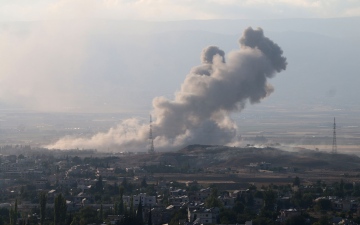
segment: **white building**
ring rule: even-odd
[[[141,193],[137,195],[134,195],[133,198],[133,203],[134,207],[137,207],[139,205],[140,199],[143,206],[152,206],[156,205],[156,197],[154,196],[147,196],[146,193]],[[128,204],[126,205],[129,206],[130,206],[131,202],[131,197],[129,196],[124,196],[123,199],[124,203]]]
[[[188,221],[192,222],[196,220],[198,223],[203,224],[216,224],[218,219],[219,213],[220,212],[219,208],[215,207],[216,208],[205,209],[207,208],[200,208],[194,209],[188,208]]]

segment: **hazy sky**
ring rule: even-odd
[[[258,19],[279,18],[319,18],[360,16],[360,0],[195,0],[92,0],[2,0],[0,3],[0,21],[22,21],[52,19],[94,18],[132,20],[166,21],[171,20],[215,19]]]
[[[285,73],[291,75],[278,80],[283,83],[275,84],[279,88],[275,95],[290,96],[285,92],[298,93],[294,88],[299,87],[310,90],[309,86],[324,79],[322,76],[337,77],[336,74],[355,74],[358,69],[358,41],[359,31],[354,24],[359,23],[360,9],[360,0],[354,0],[206,0],[50,0],[0,0],[0,109],[12,107],[46,111],[118,111],[134,109],[147,110],[151,109],[152,99],[157,96],[173,97],[191,68],[199,62],[199,53],[205,46],[216,45],[228,52],[239,47],[236,40],[244,29],[250,26],[264,28],[265,33],[271,38],[276,35],[274,40],[282,46],[289,59],[289,68]],[[332,82],[319,82],[327,86],[322,89],[317,85],[314,89],[319,92],[342,94],[342,90],[352,90],[347,82],[351,79],[341,79],[343,86],[337,87],[342,83],[337,80]],[[292,77],[297,73],[302,74],[295,83]],[[346,19],[328,20],[317,18],[336,18],[351,17]],[[206,19],[235,19],[217,21]],[[311,71],[302,71],[307,67]],[[21,24],[15,21],[26,21]],[[280,90],[287,87],[288,91]],[[292,97],[288,102],[294,102]],[[280,20],[266,20],[270,18]],[[314,64],[313,68],[307,64]],[[348,96],[355,96],[352,92]]]

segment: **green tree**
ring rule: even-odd
[[[294,179],[293,184],[293,186],[300,186],[300,178],[296,176]]]
[[[45,192],[41,192],[39,195],[40,212],[40,224],[43,225],[44,225],[45,218],[46,214],[46,210],[47,196]]]
[[[131,196],[130,203],[130,210],[129,214],[131,218],[133,217],[134,209],[134,205],[133,196]]]
[[[143,213],[142,204],[141,197],[139,197],[140,199],[138,207],[136,214],[136,219],[138,224],[141,225],[143,224]]]
[[[319,219],[320,220],[313,224],[314,225],[331,225],[330,220],[327,216],[323,216]]]
[[[122,215],[124,214],[124,200],[123,202],[124,187],[122,186],[119,187],[120,197],[120,201],[118,209],[119,207],[119,213],[117,214]]]
[[[74,216],[70,225],[80,225],[79,220],[77,216],[75,216],[75,218]]]
[[[119,215],[119,204],[120,203],[116,202],[114,204],[114,215]]]
[[[305,220],[304,216],[300,215],[296,215],[291,217],[286,221],[286,225],[302,225],[306,223],[306,218]]]
[[[11,208],[9,214],[10,221],[10,225],[16,225],[17,223],[18,213],[17,198],[15,201],[14,208]]]
[[[124,202],[122,197],[120,200],[120,202],[118,208],[118,213],[119,215],[123,215],[125,211],[124,206]]]
[[[212,191],[211,195],[205,200],[205,203],[206,207],[210,208],[215,207],[222,207],[222,203],[218,198],[218,192],[216,188],[213,188]]]
[[[276,193],[272,190],[271,189],[264,192],[264,209],[267,210],[272,210],[270,211],[274,210],[274,208],[276,200]]]
[[[259,217],[253,220],[253,225],[274,225],[276,224],[275,220],[269,218],[263,217]]]
[[[220,223],[223,224],[233,224],[237,223],[237,217],[236,213],[232,210],[228,209],[225,209],[221,211],[219,215],[220,219]]]
[[[151,206],[150,208],[148,217],[148,221],[147,225],[153,225],[152,220]]]
[[[96,182],[95,186],[95,190],[98,192],[102,193],[103,191],[104,186],[103,185],[102,176],[100,175],[97,182]]]
[[[146,177],[144,177],[141,182],[141,187],[146,188],[148,185],[146,181]]]
[[[128,182],[126,177],[124,177],[122,182],[121,185],[125,191],[126,190],[128,189]]]
[[[64,225],[66,221],[66,210],[67,212],[66,199],[61,195],[63,194],[58,194],[60,195],[57,195],[54,201],[54,224],[57,225]]]
[[[82,209],[81,209],[79,213],[80,219],[80,225],[86,225],[90,223],[98,223],[101,221],[98,221],[98,215],[96,210],[91,207],[86,207]]]
[[[99,221],[103,221],[104,218],[103,205],[101,204],[99,212]]]
[[[72,158],[72,162],[75,164],[81,164],[82,163],[82,159],[80,157],[76,156]]]
[[[179,224],[179,220],[182,219],[187,219],[187,211],[186,207],[184,207],[182,208],[175,213],[172,217],[169,223],[169,225],[177,225]],[[193,222],[192,220],[191,222]]]
[[[324,211],[331,210],[331,201],[328,199],[320,199],[316,202],[315,209],[318,211]]]

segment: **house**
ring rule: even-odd
[[[177,210],[173,208],[175,207],[166,208],[162,207],[155,207],[157,208],[152,208],[151,211],[153,224],[160,224],[164,222],[165,221],[170,221],[170,220],[172,216],[176,211]],[[148,217],[148,213],[149,212],[145,213],[144,221],[147,221]]]
[[[189,201],[200,202],[204,202],[211,194],[211,188],[205,188],[207,189],[202,189],[198,191],[194,192],[196,191],[190,192],[188,193]]]
[[[346,212],[351,211],[357,211],[358,206],[358,202],[356,200],[344,199],[340,199],[332,201],[333,209],[340,211]]]
[[[175,197],[183,196],[186,192],[186,190],[178,189],[174,190],[170,190],[170,196]]]
[[[193,207],[189,207],[188,210],[188,221],[193,222],[193,221],[197,221],[200,224],[213,224],[217,223],[220,211],[218,207],[211,208],[209,209],[202,207],[194,209],[191,208]]]
[[[79,194],[73,197],[73,202],[76,203],[84,203],[84,201],[91,202],[95,199],[94,198],[92,195],[86,194],[82,192],[79,193]]]
[[[227,196],[220,196],[219,199],[222,203],[225,208],[232,208],[234,206],[236,198]]]
[[[291,217],[298,215],[299,215],[302,213],[296,209],[285,209],[280,211],[280,215],[278,219],[279,222],[283,222],[290,218]]]
[[[170,197],[169,199],[169,203],[175,206],[179,206],[185,203],[188,203],[189,201],[189,200],[188,196],[184,195],[182,196]]]
[[[134,207],[137,207],[139,205],[140,199],[143,206],[153,206],[157,204],[156,201],[156,196],[147,196],[146,193],[141,193],[137,195],[134,195],[133,198],[133,203]],[[132,204],[131,203],[131,197],[129,196],[123,196],[123,201],[128,205]]]
[[[46,188],[48,184],[48,180],[46,179],[38,179],[34,181],[34,185],[35,185],[37,189],[46,189]]]
[[[96,172],[96,176],[109,177],[115,176],[115,169],[113,168],[98,168]]]

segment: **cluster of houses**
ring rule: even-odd
[[[33,186],[37,193],[47,191],[47,207],[53,207],[55,197],[65,189],[71,192],[66,196],[67,210],[71,212],[76,212],[83,208],[88,206],[98,209],[102,208],[109,211],[114,211],[114,203],[109,201],[99,204],[91,193],[91,189],[95,187],[100,177],[104,178],[103,183],[113,184],[117,182],[121,182],[123,177],[116,171],[121,165],[116,162],[106,167],[97,167],[86,164],[77,164],[65,158],[55,160],[50,163],[46,157],[30,157],[10,155],[0,155],[0,207],[10,208],[21,193],[21,188],[25,185]],[[123,195],[123,202],[128,206],[132,203],[136,209],[141,202],[146,217],[146,212],[151,210],[153,224],[159,224],[169,222],[172,216],[180,209],[187,209],[187,218],[178,222],[183,225],[218,224],[220,209],[216,207],[210,208],[206,207],[205,203],[212,193],[212,188],[203,188],[195,181],[190,181],[186,183],[187,188],[179,188],[164,180],[154,180],[142,167],[129,167],[122,169],[123,173],[132,174],[131,178],[127,178],[132,183],[140,184],[145,175],[148,181],[155,183],[155,195],[140,193],[131,196]],[[357,198],[319,197],[314,202],[324,199],[330,200],[332,210],[346,212],[356,212],[360,215],[360,205]],[[249,194],[250,190],[237,190],[230,192],[225,192],[217,197],[223,207],[231,209],[235,206],[237,198]],[[284,222],[293,216],[300,215],[301,209],[281,209],[278,222]],[[19,210],[25,213],[31,213],[32,209],[39,206],[39,202],[21,201],[18,206]],[[252,163],[247,166],[250,170],[269,171],[272,164],[264,162],[259,163]],[[253,208],[259,210],[264,206],[264,199],[256,196],[253,199]],[[107,218],[114,224],[122,217],[113,213]],[[289,201],[292,194],[279,196],[278,201]],[[252,221],[247,221],[244,225],[251,225]],[[293,192],[299,191],[294,187]],[[169,195],[160,194],[165,192]]]

